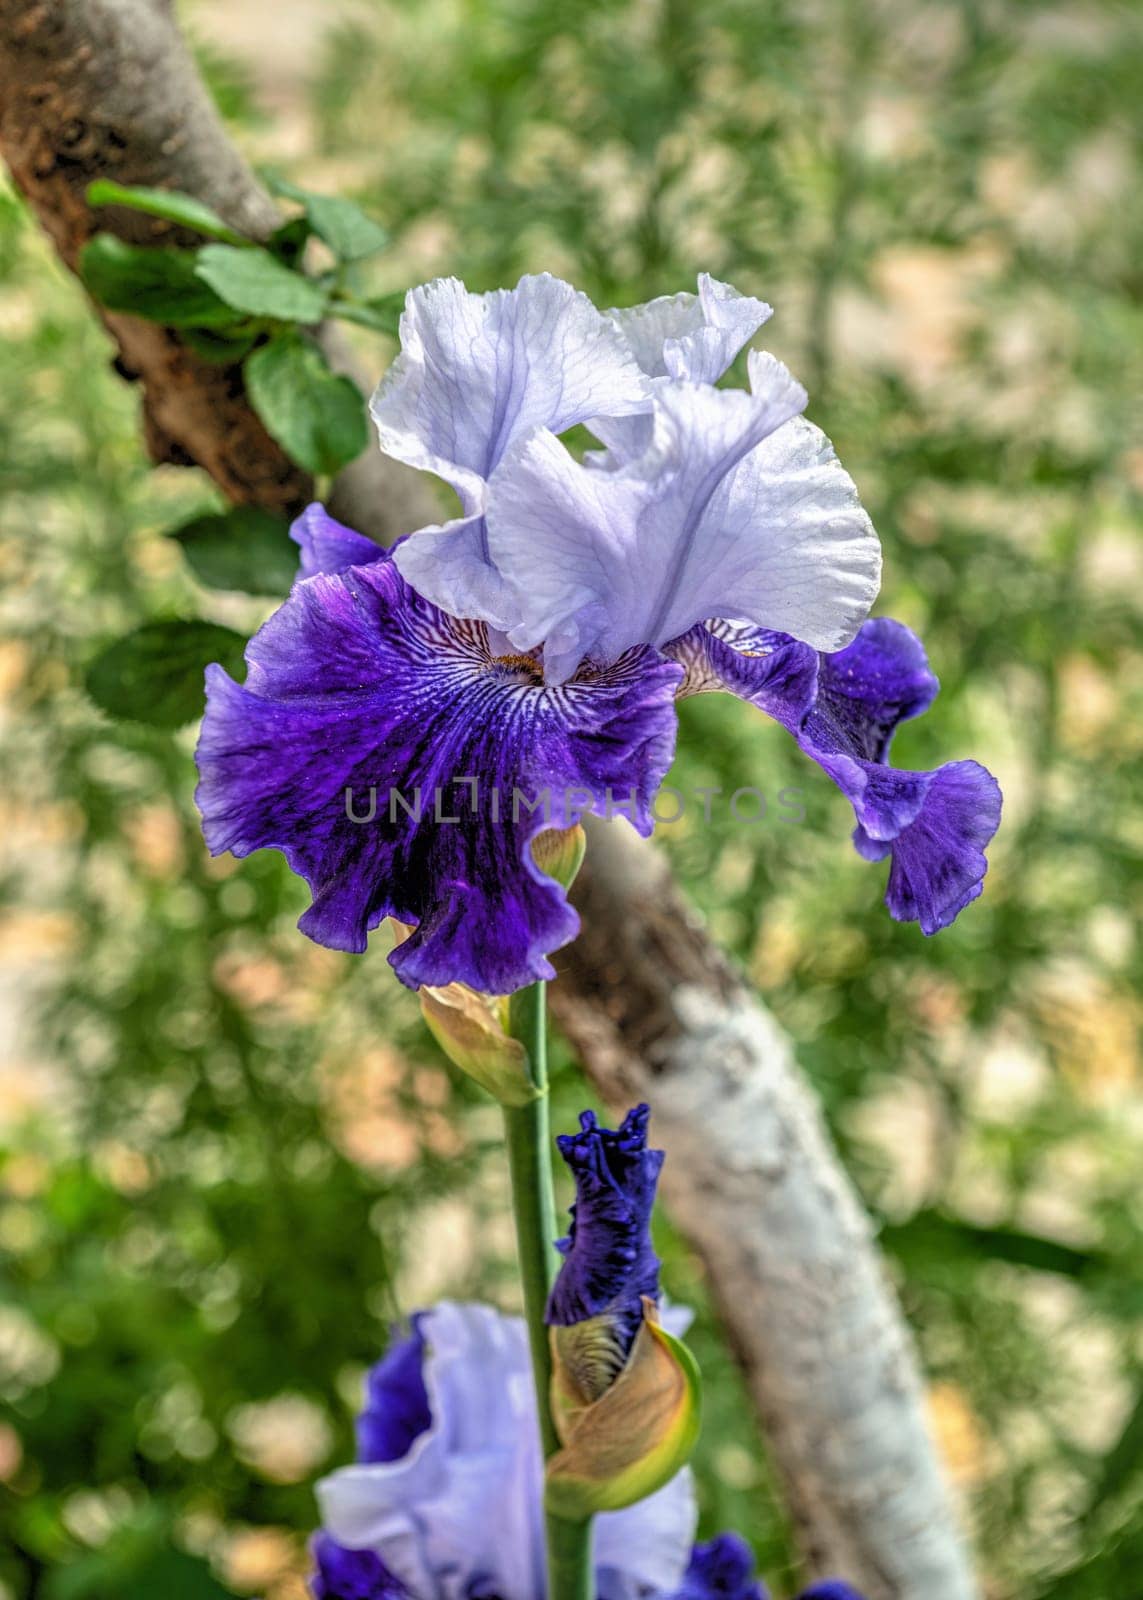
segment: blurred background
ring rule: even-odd
[[[832,0],[364,0],[185,0],[180,9],[207,77],[243,151],[310,187],[355,195],[391,228],[395,246],[367,269],[378,294],[448,271],[483,289],[543,268],[571,278],[604,306],[690,287],[705,268],[777,308],[759,341],[793,366],[875,518],[886,552],[879,608],[921,631],[944,687],[933,711],[898,739],[902,766],[976,755],[1001,777],[1006,813],[982,900],[932,942],[881,908],[882,874],[851,851],[849,808],[777,729],[729,698],[687,702],[675,783],[803,787],[807,825],[662,829],[678,874],[794,1039],[880,1236],[925,1362],[933,1424],[974,1533],[989,1600],[1136,1600],[1143,1595],[1143,1109],[1140,1072],[1143,439],[1130,401],[1143,392],[1143,215],[1139,204],[1143,13],[1114,3]],[[301,1600],[314,1476],[348,1456],[361,1375],[398,1314],[447,1292],[515,1303],[496,1114],[444,1066],[382,956],[345,957],[311,946],[293,927],[307,894],[276,856],[208,861],[191,804],[193,729],[176,738],[104,719],[82,692],[82,667],[105,641],[151,615],[204,615],[241,627],[260,621],[259,602],[198,588],[164,529],[217,501],[205,477],[144,462],[133,395],[111,370],[108,341],[10,188],[0,186],[0,569],[3,575],[0,722],[4,766],[0,1029],[11,1045],[0,1075],[0,1598],[251,1595]],[[697,1267],[662,1222],[669,1291],[696,1304],[710,1419],[698,1459],[704,1526],[747,1532],[779,1597],[796,1579],[793,1548]],[[566,1125],[586,1097],[566,1059],[557,1076],[557,1115]],[[362,356],[379,374],[393,346],[363,334]]]

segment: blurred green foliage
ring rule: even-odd
[[[744,705],[709,697],[684,705],[678,785],[803,789],[807,824],[663,828],[678,873],[794,1037],[883,1240],[927,1365],[938,1432],[969,1504],[990,1600],[1134,1600],[1143,1570],[1143,1220],[1139,1083],[1142,455],[1132,401],[1141,392],[1140,13],[1126,6],[763,0],[585,0],[572,15],[539,0],[330,5],[310,68],[311,147],[294,175],[311,190],[351,189],[392,235],[391,252],[361,270],[363,291],[380,297],[438,271],[487,288],[548,267],[609,305],[686,287],[706,268],[776,305],[762,341],[792,364],[872,511],[886,549],[884,611],[920,629],[945,687],[933,711],[900,735],[901,765],[976,754],[1002,778],[1007,812],[982,900],[934,941],[892,924],[879,904],[878,872],[851,854],[844,802]],[[6,1305],[0,1306],[0,1593],[23,1600],[135,1591],[210,1595],[209,1560],[229,1591],[298,1600],[298,1532],[312,1523],[311,1477],[347,1452],[358,1379],[397,1313],[440,1293],[514,1297],[495,1115],[446,1070],[384,963],[316,951],[292,929],[305,894],[276,858],[208,863],[192,806],[191,739],[105,721],[83,693],[84,670],[106,642],[153,617],[197,616],[244,631],[266,614],[264,603],[201,587],[165,529],[218,506],[195,475],[145,467],[132,394],[110,370],[107,342],[13,197],[0,190],[0,434],[6,769],[5,1021],[23,1016],[22,1051],[0,1085]],[[750,1533],[779,1594],[793,1583],[792,1552],[731,1358],[705,1309],[691,1338],[706,1373],[709,1422],[698,1462],[705,1525]],[[275,130],[253,78],[212,35],[206,66],[243,138],[263,151]],[[704,1307],[701,1271],[663,1224],[671,1292]],[[566,1060],[557,1073],[558,1117],[569,1122],[583,1094]]]

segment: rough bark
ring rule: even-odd
[[[666,1194],[676,1220],[699,1252],[755,1397],[813,1570],[844,1573],[874,1600],[973,1600],[976,1591],[927,1433],[911,1341],[881,1271],[869,1228],[779,1029],[724,961],[672,886],[662,862],[621,825],[594,829],[589,861],[577,886],[585,932],[564,956],[554,1007],[605,1098],[617,1106],[646,1095],[654,1103],[656,1136],[667,1147]],[[185,190],[208,202],[232,225],[260,238],[278,221],[274,207],[229,142],[185,50],[166,0],[0,0],[0,153],[68,265],[97,226],[83,194],[95,176]],[[269,439],[245,402],[240,372],[200,362],[171,331],[125,316],[104,314],[124,375],[142,382],[146,444],[156,460],[201,465],[231,499],[292,512],[312,486]],[[374,450],[340,474],[330,502],[338,516],[383,540],[436,517],[436,501],[421,479],[387,463]],[[176,229],[129,213],[107,211],[98,222],[137,242],[179,239]],[[336,364],[350,360],[332,335],[322,335]]]
[[[279,212],[232,144],[185,48],[170,6],[159,0],[0,0],[0,149],[16,181],[66,264],[75,271],[82,246],[101,229],[138,244],[195,243],[197,239],[169,223],[114,206],[92,211],[84,196],[95,178],[187,191],[210,204],[235,230],[262,240],[282,221]],[[294,513],[312,497],[313,481],[270,439],[246,401],[240,368],[204,362],[171,330],[129,315],[98,311],[116,344],[118,372],[142,386],[144,440],[153,461],[202,466],[231,500]],[[369,509],[379,534],[389,537],[436,516],[436,501],[406,469],[387,470],[377,451],[371,449],[340,476],[330,505],[348,521],[360,520]],[[323,328],[320,337],[334,366],[354,376],[354,362],[335,330]]]

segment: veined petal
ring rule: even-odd
[[[239,687],[218,666],[207,670],[208,704],[197,755],[201,780],[197,794],[208,844],[215,853],[277,847],[311,887],[314,902],[298,923],[303,932],[332,948],[362,951],[369,931],[388,915],[417,928],[388,958],[409,987],[463,982],[486,993],[504,993],[554,973],[547,955],[574,936],[579,924],[562,888],[531,861],[530,840],[546,827],[567,827],[586,811],[607,814],[623,805],[640,832],[651,832],[650,801],[673,755],[677,666],[651,651],[631,651],[607,669],[587,671],[558,689],[546,688],[531,658],[492,656],[483,624],[459,624],[413,593],[390,560],[301,582],[249,645],[247,682]]]
[[[300,577],[307,578],[322,574],[341,573],[356,565],[366,565],[389,558],[389,550],[337,521],[320,502],[313,502],[297,517],[290,528],[290,536],[300,547]]]
[[[811,647],[777,631],[712,619],[666,645],[666,653],[684,668],[684,677],[678,692],[679,698],[705,692],[728,691],[760,708],[795,734],[816,700],[820,655]]]
[[[659,298],[633,307],[613,309],[607,314],[621,331],[642,370],[653,380],[672,378],[712,384],[721,378],[741,349],[772,314],[770,305],[740,293],[731,286],[703,273],[698,278],[698,294],[683,293]],[[590,424],[593,432],[616,453],[627,459],[650,444],[652,425],[649,415],[629,417],[597,417]]]
[[[548,274],[523,277],[515,289],[473,295],[456,278],[439,279],[409,292],[400,327],[401,351],[374,395],[371,408],[383,451],[409,464],[433,472],[455,487],[467,514],[481,509],[485,482],[514,438],[539,425],[558,433],[598,413],[637,411],[645,404],[645,380],[619,331],[583,294]]]
[[[886,618],[868,621],[847,649],[815,658],[793,639],[719,623],[694,629],[666,649],[684,668],[684,684],[692,693],[721,685],[765,711],[793,733],[803,751],[827,772],[853,805],[858,825],[853,838],[859,853],[873,861],[892,856],[886,902],[895,920],[917,920],[926,935],[947,926],[981,891],[987,863],[984,851],[999,825],[1002,798],[995,778],[975,761],[952,762],[934,771],[904,771],[887,765],[893,734],[901,722],[926,710],[939,688],[919,640],[903,625]]]
[[[773,358],[751,355],[752,394],[672,382],[655,397],[655,439],[646,454],[615,473],[578,465],[549,433],[537,432],[515,446],[490,487],[487,517],[491,557],[517,588],[522,621],[509,635],[520,649],[545,643],[545,669],[551,681],[562,681],[585,657],[607,661],[635,642],[662,646],[707,616],[726,616],[792,634],[818,648],[835,648],[852,638],[876,594],[881,561],[877,539],[849,480],[820,431],[796,416],[806,393]]]

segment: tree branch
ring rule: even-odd
[[[624,828],[596,826],[576,895],[584,915],[584,934],[564,955],[552,1003],[603,1096],[617,1106],[646,1095],[654,1104],[657,1136],[672,1154],[665,1175],[672,1213],[699,1253],[748,1378],[813,1569],[844,1573],[876,1600],[973,1600],[976,1591],[924,1425],[920,1388],[908,1333],[882,1276],[869,1226],[842,1171],[779,1028],[725,963],[669,880],[665,864]],[[168,224],[111,208],[95,219],[83,196],[93,177],[176,188],[205,200],[232,225],[259,239],[275,227],[278,213],[230,142],[186,52],[166,0],[0,0],[0,148],[18,184],[69,267],[98,225],[137,242],[191,242]],[[130,317],[100,312],[119,351],[116,365],[144,389],[144,437],[154,460],[199,464],[231,499],[290,513],[306,501],[313,486],[268,437],[246,402],[239,369],[204,364],[169,330]],[[336,515],[381,539],[437,519],[436,500],[422,479],[370,451],[338,477],[330,500]],[[323,335],[328,353],[343,370],[349,358],[331,335]]]

